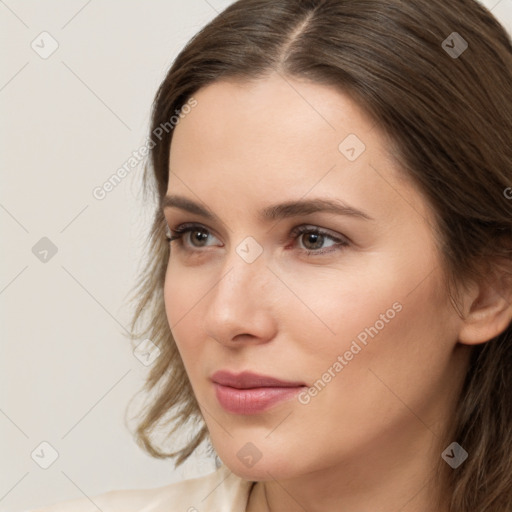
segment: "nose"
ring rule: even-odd
[[[217,283],[207,296],[206,311],[204,318],[204,327],[207,335],[220,343],[231,347],[247,343],[258,344],[268,342],[275,337],[277,322],[273,306],[276,302],[274,292],[278,279],[267,269],[263,255],[250,264],[244,261],[233,249],[233,253],[226,259],[221,276]]]

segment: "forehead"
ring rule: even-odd
[[[244,147],[257,146],[270,148],[280,146],[284,149],[295,142],[306,140],[318,147],[322,144],[325,150],[333,149],[337,152],[339,142],[351,132],[362,139],[374,124],[358,106],[345,94],[335,88],[306,81],[283,77],[277,74],[271,74],[268,78],[250,81],[219,81],[199,90],[194,96],[198,104],[188,116],[176,128],[174,136],[180,138],[179,133],[186,131],[189,139],[193,135],[190,130],[200,134],[201,138],[207,136],[209,142],[226,147],[230,141],[235,140]]]
[[[168,192],[208,198],[223,192],[230,194],[234,202],[237,195],[256,199],[267,198],[269,202],[319,195],[341,198],[361,206],[370,204],[370,208],[395,210],[401,193],[407,194],[409,203],[421,202],[410,183],[402,183],[402,174],[387,150],[388,142],[379,131],[370,117],[347,95],[333,87],[293,79],[275,74],[263,79],[249,82],[235,81],[221,81],[210,85],[193,94],[198,105],[175,126],[170,154],[170,173]],[[425,205],[417,204],[417,209],[421,210]]]

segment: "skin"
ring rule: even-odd
[[[176,127],[171,148],[168,193],[183,196],[210,209],[221,221],[213,221],[172,206],[164,211],[171,231],[186,221],[200,224],[208,235],[202,244],[188,234],[172,242],[164,293],[168,320],[217,453],[231,471],[245,479],[259,481],[252,491],[247,510],[253,512],[269,510],[308,511],[342,510],[346,512],[381,511],[422,512],[439,511],[432,503],[445,492],[431,480],[440,455],[453,439],[446,435],[467,367],[470,346],[506,326],[506,318],[481,332],[475,320],[462,320],[449,302],[439,253],[432,233],[433,218],[428,204],[387,153],[388,143],[375,125],[348,96],[333,88],[273,74],[256,82],[221,81],[196,92],[197,105]],[[250,371],[312,385],[346,352],[357,335],[374,324],[397,302],[402,308],[307,405],[293,398],[257,415],[239,415],[227,412],[219,405],[209,378],[216,370]],[[255,213],[266,206],[286,201],[315,198],[339,199],[367,213],[373,221],[323,212],[267,222],[261,221]],[[315,241],[307,234],[290,236],[291,229],[300,225],[321,228],[350,241],[344,248],[328,237]],[[367,148],[355,161],[348,160],[337,148],[348,134],[356,134]],[[257,241],[263,252],[250,264],[235,251],[249,235]],[[251,468],[246,466],[236,453],[250,441],[263,455]],[[464,298],[463,309],[469,313],[481,290],[473,286]],[[305,249],[318,253],[307,257]]]

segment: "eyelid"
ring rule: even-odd
[[[310,224],[302,224],[295,227],[290,231],[290,235],[299,235],[310,232],[317,232],[317,233],[330,238],[336,241],[340,242],[351,243],[351,240],[346,236],[340,233],[334,232],[330,230],[316,225]]]
[[[217,237],[216,230],[209,227],[205,225],[199,221],[182,221],[184,222],[179,221],[169,222],[166,217],[164,221],[165,223],[165,229],[168,234],[171,231],[179,231],[188,227],[195,227],[203,229],[213,234]]]

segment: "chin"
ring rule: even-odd
[[[236,454],[221,458],[224,464],[235,474],[241,478],[251,481],[269,481],[274,479],[283,480],[296,476],[297,472],[297,467],[292,467],[293,465],[289,463],[291,461],[283,461],[279,454],[274,453],[274,457],[282,460],[276,460],[263,457],[251,466],[248,461],[246,463],[238,458]]]

